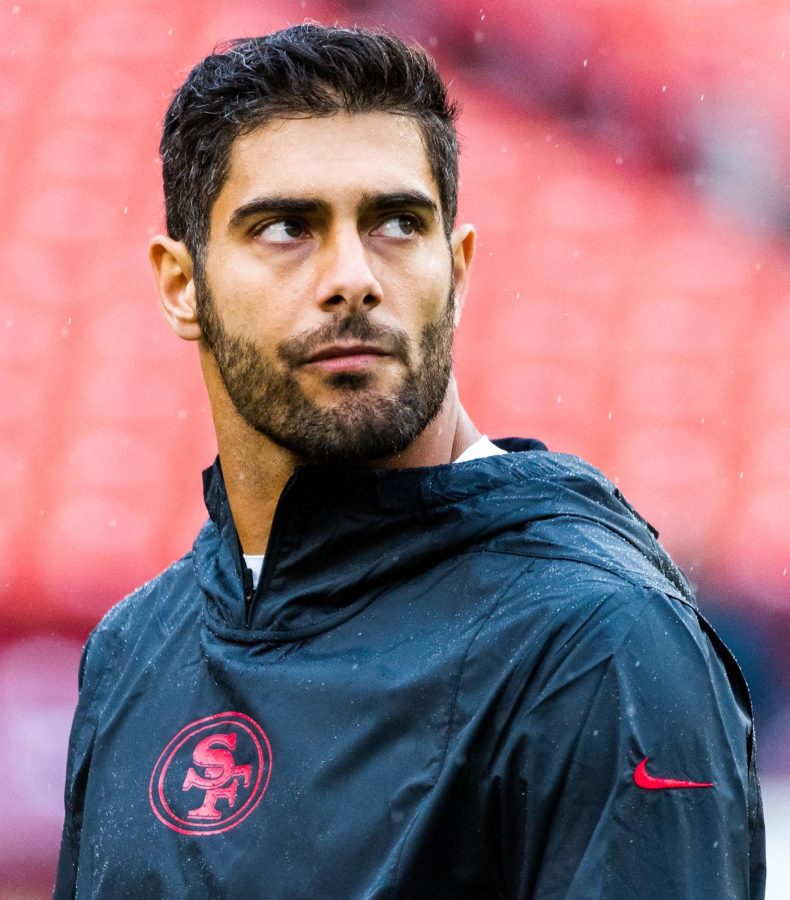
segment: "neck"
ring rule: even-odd
[[[231,510],[243,551],[248,554],[260,554],[265,552],[276,506],[283,488],[297,466],[308,462],[276,444],[252,428],[237,412],[224,391],[212,391],[210,396],[220,458]],[[481,436],[460,403],[456,385],[453,379],[439,413],[417,438],[400,453],[361,464],[377,468],[402,468],[438,465],[451,462]]]

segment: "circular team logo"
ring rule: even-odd
[[[239,825],[257,806],[268,786],[273,762],[269,740],[260,725],[248,716],[237,712],[224,712],[194,721],[179,731],[163,750],[154,767],[149,784],[149,799],[153,812],[162,823],[179,833],[210,835],[222,833]]]

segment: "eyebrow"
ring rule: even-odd
[[[360,212],[384,212],[404,208],[417,208],[436,216],[438,212],[438,207],[435,201],[428,195],[419,191],[402,191],[398,192],[370,195],[364,195],[360,204]]]
[[[300,215],[306,215],[328,211],[328,206],[325,202],[313,199],[302,199],[276,196],[264,197],[256,198],[238,207],[233,213],[228,224],[228,229],[233,230],[239,227],[249,218],[263,214]]]
[[[238,229],[248,219],[262,214],[289,215],[299,216],[321,214],[329,214],[330,204],[316,198],[297,198],[282,196],[262,196],[254,199],[238,207],[232,214],[228,224],[228,230]],[[438,205],[429,195],[419,191],[406,190],[388,193],[363,195],[358,206],[358,214],[380,213],[405,208],[418,208],[434,217],[438,216]]]

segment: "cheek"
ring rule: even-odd
[[[448,300],[453,287],[452,265],[448,249],[445,259],[432,253],[428,259],[419,260],[402,275],[396,297],[392,297],[394,302],[407,304],[403,314],[410,318],[417,327],[436,321],[445,313]]]
[[[420,327],[446,322],[449,318],[452,322],[452,312],[448,313],[448,306],[452,306],[452,297],[453,287],[451,275],[444,275],[440,278],[437,278],[432,290],[424,295],[423,301],[420,306]]]
[[[257,343],[275,344],[288,330],[291,311],[288,305],[281,299],[283,292],[277,290],[276,284],[267,283],[260,279],[249,279],[241,277],[244,273],[235,273],[235,277],[220,279],[214,291],[214,298],[227,328],[238,335],[251,339]]]

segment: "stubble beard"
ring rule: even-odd
[[[307,463],[356,463],[385,458],[406,449],[437,415],[447,393],[451,372],[454,323],[454,290],[452,283],[440,318],[423,326],[419,342],[420,364],[412,364],[407,334],[372,323],[367,312],[337,316],[309,334],[284,341],[276,348],[281,367],[266,359],[257,345],[250,339],[229,334],[221,320],[212,295],[204,277],[197,276],[196,283],[198,321],[232,403],[242,418],[254,429]],[[374,389],[375,376],[368,372],[349,372],[325,376],[327,384],[337,393],[333,402],[321,405],[305,394],[293,370],[317,347],[342,339],[383,345],[391,356],[400,361],[406,371],[400,384],[390,394]]]

